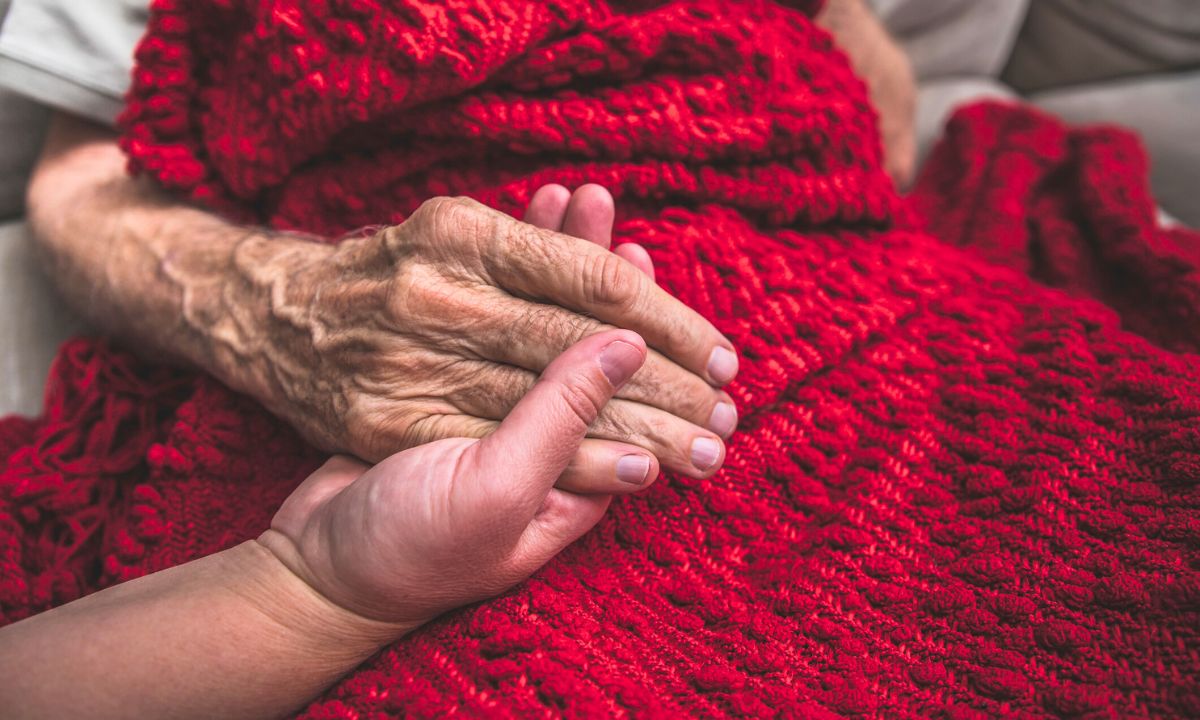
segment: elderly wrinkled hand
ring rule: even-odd
[[[598,468],[611,468],[631,443],[652,452],[666,469],[698,477],[710,475],[724,461],[724,442],[737,422],[730,396],[718,389],[737,374],[737,358],[730,343],[706,320],[655,285],[646,251],[631,245],[610,252],[612,197],[596,186],[583,187],[573,196],[557,186],[540,190],[530,208],[530,225],[466,199],[437,198],[426,203],[404,223],[349,242],[306,263],[264,273],[271,285],[272,311],[263,348],[273,389],[262,400],[321,446],[375,461],[397,451],[444,438],[483,437],[494,430],[555,356],[582,338],[615,327],[638,332],[652,349],[643,368],[602,412],[561,479],[560,487],[587,492]]]
[[[0,630],[0,704],[11,717],[280,717],[290,713],[381,648],[442,613],[500,593],[525,579],[600,520],[615,493],[632,493],[640,487],[613,479],[629,461],[651,480],[658,474],[655,458],[637,447],[579,480],[605,492],[581,495],[553,487],[603,408],[647,359],[646,343],[636,333],[611,329],[581,340],[552,362],[494,432],[484,439],[445,439],[400,452],[369,468],[353,458],[335,456],[293,491],[259,539],[115,586]],[[104,672],[102,667],[121,667],[120,673]]]
[[[147,354],[200,367],[237,391],[251,395],[325,451],[350,453],[371,462],[422,443],[449,437],[481,437],[494,430],[549,362],[577,340],[612,327],[638,332],[651,348],[646,365],[605,409],[560,481],[560,487],[589,491],[577,481],[633,443],[655,454],[665,468],[699,478],[715,472],[724,460],[724,441],[738,423],[736,409],[721,387],[735,376],[738,363],[733,347],[709,322],[655,285],[646,251],[628,244],[610,252],[613,217],[612,197],[594,184],[573,193],[554,185],[536,194],[525,223],[466,199],[436,198],[418,209],[406,222],[333,246],[291,233],[237,226],[197,209],[182,206],[125,175],[125,161],[110,132],[57,116],[30,188],[30,220],[53,275],[70,302],[98,327],[123,338]]]
[[[453,608],[497,594],[520,582],[597,523],[611,502],[611,494],[576,494],[553,487],[602,409],[646,360],[646,346],[632,331],[611,330],[582,339],[554,361],[494,432],[482,440],[445,439],[398,453],[371,468],[344,456],[335,457],[312,475],[288,498],[260,540],[295,574],[322,596],[359,617],[413,627]],[[627,455],[612,459],[609,467],[591,466],[581,483],[611,492],[633,492],[637,486],[612,482],[621,462],[631,462],[651,479],[658,474],[653,457],[632,447]]]

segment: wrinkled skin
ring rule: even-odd
[[[717,471],[725,455],[722,439],[733,431],[737,418],[730,397],[718,388],[736,374],[736,358],[729,343],[710,323],[654,285],[652,266],[643,248],[626,245],[611,253],[612,199],[601,187],[585,186],[572,195],[557,185],[538,192],[526,224],[466,199],[439,198],[426,203],[404,223],[340,245],[329,254],[268,275],[273,308],[265,345],[275,390],[262,400],[319,445],[374,461],[402,449],[445,438],[481,438],[493,431],[554,357],[580,339],[615,326],[638,332],[652,349],[643,368],[603,411],[560,481],[563,488],[589,491],[583,479],[624,451],[621,444],[635,444],[655,454],[664,468],[701,478]]]
[[[445,439],[401,452],[370,468],[349,457],[336,456],[306,480],[285,502],[260,541],[318,594],[361,618],[397,625],[402,632],[448,610],[495,595],[520,582],[597,523],[611,502],[610,494],[576,494],[553,487],[611,395],[645,362],[647,348],[639,336],[628,331],[612,330],[585,338],[555,360],[494,433],[482,440]],[[596,468],[597,477],[583,480],[600,486],[613,472],[612,468]],[[658,473],[652,459],[642,451],[650,479]],[[643,486],[626,482],[625,493]]]
[[[482,440],[456,438],[439,440],[400,452],[371,467],[349,456],[335,456],[306,480],[285,502],[259,541],[318,594],[355,615],[408,629],[449,610],[502,592],[526,578],[599,521],[615,494],[635,492],[651,484],[660,472],[656,458],[638,446],[609,441],[582,466],[577,459],[586,435],[612,399],[647,361],[648,351],[642,337],[628,331],[608,330],[582,338],[554,361],[499,425]],[[529,224],[586,239],[606,250],[611,242],[612,197],[599,186],[584,186],[574,193],[552,184],[536,192],[524,217]],[[627,243],[613,251],[652,281],[654,267],[644,248]],[[562,482],[571,466],[570,483]]]

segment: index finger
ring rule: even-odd
[[[651,346],[691,372],[718,386],[726,384],[737,375],[738,359],[732,345],[710,322],[662,289],[649,277],[626,259],[590,242],[509,219],[497,224],[499,236],[483,250],[482,259],[486,271],[498,286],[511,294],[537,301],[550,303],[594,317],[609,324],[636,332]]]

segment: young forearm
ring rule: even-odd
[[[116,717],[250,718],[279,716],[297,709],[380,648],[445,612],[501,593],[525,579],[599,521],[613,499],[605,492],[579,496],[554,487],[605,404],[645,363],[648,352],[643,339],[629,331],[613,330],[586,337],[556,359],[495,432],[483,440],[445,439],[401,452],[372,467],[343,456],[332,458],[297,487],[258,540],[103,591],[0,630],[0,707],[5,718]],[[593,483],[613,474],[611,468],[595,468]],[[638,488],[613,478],[627,494]]]
[[[301,581],[257,541],[250,541],[224,552],[123,584],[0,629],[0,705],[8,718],[117,717],[242,718],[276,717],[297,709],[387,643],[401,636],[407,628],[362,618],[329,602]]]

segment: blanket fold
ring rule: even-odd
[[[979,105],[958,114],[910,198],[898,198],[882,169],[874,114],[846,59],[808,17],[818,3],[415,0],[156,0],[123,124],[131,166],[176,193],[239,219],[336,237],[359,226],[400,221],[429,195],[463,194],[515,214],[543,182],[606,184],[618,198],[616,237],[648,247],[664,287],[714,322],[743,354],[743,372],[730,389],[743,417],[722,472],[705,481],[669,475],[645,493],[620,500],[596,529],[506,596],[447,615],[377,655],[309,706],[303,717],[720,717],[1200,717],[1200,378],[1196,232],[1157,227],[1137,140],[1112,128],[1075,130],[1021,106]],[[283,498],[323,458],[257,405],[205,377],[162,368],[99,340],[73,340],[60,352],[40,419],[0,419],[0,620],[10,622],[97,589],[222,549],[260,533]]]

